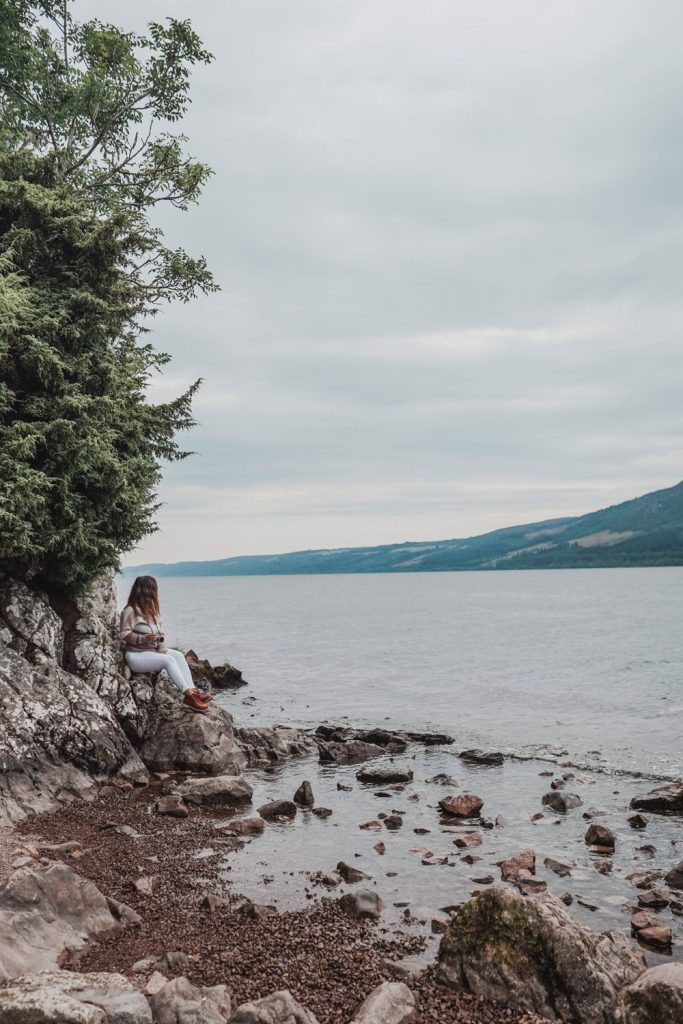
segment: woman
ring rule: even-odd
[[[164,637],[161,626],[157,582],[153,576],[141,576],[136,578],[131,589],[126,607],[122,611],[120,621],[120,637],[125,649],[126,662],[134,673],[147,673],[165,670],[173,683],[183,694],[183,703],[193,711],[206,712],[212,695],[196,689],[186,660],[181,651],[164,648]]]

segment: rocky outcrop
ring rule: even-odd
[[[200,689],[235,689],[247,685],[247,681],[243,679],[241,671],[228,663],[214,666],[206,659],[201,659],[194,650],[188,650],[185,655],[194,682]]]
[[[64,1022],[71,1024],[152,1024],[152,1012],[146,998],[139,992],[122,975],[107,973],[80,974],[67,971],[57,971],[17,979],[0,984],[0,1020],[5,1024],[54,1024]]]
[[[648,793],[637,796],[632,799],[630,805],[632,809],[646,811],[658,814],[683,814],[683,783],[673,783],[656,788]]]
[[[80,949],[91,938],[121,931],[122,914],[113,914],[109,901],[92,882],[78,875],[67,866],[58,862],[46,864],[34,862],[28,866],[15,870],[0,890],[0,978],[12,978],[35,972],[57,970],[66,951]]]
[[[546,892],[536,898],[525,897],[508,887],[499,886],[484,892],[456,911],[440,946],[439,967],[442,979],[447,983],[482,997],[555,1020],[585,1024],[613,1024],[619,993],[644,972],[644,959],[621,933],[595,934],[572,919],[561,902]]]

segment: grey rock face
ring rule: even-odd
[[[297,1002],[288,990],[281,990],[261,999],[243,1004],[235,1011],[229,1019],[229,1024],[318,1024],[317,1020],[310,1012]]]
[[[0,891],[0,978],[12,978],[35,972],[57,970],[61,955],[68,949],[78,950],[90,938],[120,931],[121,925],[113,914],[106,898],[91,881],[78,875],[61,862],[45,866],[36,862],[35,866],[22,868],[13,872]]]
[[[59,1021],[74,1024],[152,1024],[152,1014],[147,1000],[122,975],[106,973],[81,974],[64,971],[56,971],[50,973],[31,975],[0,984],[0,1020],[5,1024],[54,1024]]]
[[[224,1024],[230,1018],[231,1004],[230,996],[225,985],[209,987],[198,987],[191,984],[186,977],[182,976],[169,980],[148,997],[152,1008],[155,1024]]]
[[[597,934],[583,927],[570,916],[561,902],[546,892],[535,898],[525,897],[506,887],[495,887],[480,894],[455,913],[453,920],[441,942],[439,954],[440,974],[446,983],[488,999],[563,1022],[580,1021],[584,1024],[613,1024],[618,993],[641,975],[645,967],[644,958],[621,933]]]
[[[352,1024],[401,1024],[415,1018],[417,1003],[415,996],[404,982],[384,982],[369,994],[360,1007],[353,1019]]]
[[[634,982],[623,991],[620,997],[616,1020],[620,1024],[679,1024],[683,1019],[683,964],[677,963],[659,964],[647,970]]]

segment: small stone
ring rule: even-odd
[[[307,781],[303,781],[296,791],[292,801],[301,807],[313,807],[315,801],[311,784]]]
[[[351,866],[340,860],[336,869],[344,881],[348,884],[354,884],[370,877],[362,871]]]
[[[566,813],[570,810],[582,805],[582,799],[577,795],[555,790],[551,790],[550,792],[545,794],[542,799],[542,804],[550,807],[558,813]]]
[[[607,874],[611,872],[613,867],[613,864],[611,860],[603,860],[595,863],[594,867],[597,872],[601,874]]]
[[[455,846],[461,849],[466,849],[476,847],[482,844],[482,838],[479,832],[470,832],[458,837],[454,841]]]
[[[156,814],[165,815],[181,818],[188,818],[189,812],[181,797],[175,794],[170,794],[163,797],[156,802]]]
[[[259,817],[243,818],[231,822],[226,826],[226,830],[237,835],[245,835],[243,836],[257,835],[263,832],[265,827],[265,822],[263,818]]]
[[[362,830],[378,830],[382,828],[380,821],[376,820],[371,820],[360,823],[358,827]]]
[[[384,843],[380,841],[373,846],[373,848],[378,855],[385,855],[386,847]]]
[[[158,881],[158,876],[143,876],[135,881],[134,885],[136,889],[140,894],[148,897],[152,896]]]
[[[401,828],[403,824],[403,818],[398,814],[390,814],[384,820],[384,825],[387,829],[395,831]]]
[[[636,813],[628,818],[627,820],[630,826],[635,829],[644,829],[647,825],[648,821],[642,814]]]
[[[333,815],[332,809],[324,807],[312,807],[312,814],[318,818],[323,820]]]
[[[601,847],[605,852],[614,851],[616,841],[613,832],[605,826],[593,823],[589,827],[586,832],[584,837],[586,845],[591,845],[595,847]]]
[[[552,871],[560,877],[566,877],[571,875],[571,866],[556,860],[550,857],[546,857],[544,860],[545,867]]]

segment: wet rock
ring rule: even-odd
[[[654,927],[658,925],[658,920],[654,915],[647,911],[643,910],[639,910],[632,914],[630,921],[631,927],[635,933],[636,932],[644,928]]]
[[[367,743],[357,740],[352,740],[348,742],[318,742],[319,757],[320,763],[351,764],[371,759],[386,753],[385,749],[379,745]]]
[[[232,716],[223,710],[212,705],[208,713],[198,714],[189,711],[176,699],[161,704],[147,730],[140,748],[140,756],[147,767],[155,771],[178,770],[224,776],[238,774],[246,759],[238,745],[234,734]]]
[[[515,881],[519,876],[520,872],[525,871],[531,874],[535,873],[536,856],[533,850],[526,850],[500,863],[501,872],[501,876],[504,881]]]
[[[233,833],[237,835],[250,836],[261,834],[264,830],[265,824],[263,817],[253,817],[240,819],[230,822],[226,827],[226,831]]]
[[[413,780],[413,772],[409,770],[392,767],[376,766],[368,767],[362,769],[356,773],[356,777],[360,782],[383,785],[391,783],[407,783]]]
[[[448,796],[439,801],[439,807],[446,814],[452,817],[469,818],[478,816],[484,803],[481,798],[473,794],[465,793]]]
[[[260,816],[268,821],[276,818],[282,818],[291,819],[295,817],[297,812],[297,806],[292,801],[284,800],[276,800],[265,804],[258,808]]]
[[[429,783],[453,787],[457,786],[456,780],[446,773],[438,773],[426,781]]]
[[[673,934],[671,928],[666,927],[659,925],[655,925],[643,928],[638,931],[638,939],[650,946],[657,948],[669,948],[672,943]]]
[[[426,866],[436,866],[443,865],[448,863],[448,855],[438,855],[428,851],[421,859],[421,863]],[[473,858],[470,863],[479,858]]]
[[[669,903],[669,896],[664,889],[652,889],[638,894],[638,902],[639,906],[648,909],[664,909]]]
[[[338,902],[341,908],[353,918],[364,918],[377,919],[385,908],[385,904],[375,891],[365,889],[352,893],[348,893],[341,897]]]
[[[454,742],[454,738],[447,734],[427,732],[407,732],[406,734],[410,740],[429,746],[444,745],[449,745]]]
[[[677,963],[655,965],[648,969],[621,993],[617,1014],[618,1024],[679,1024],[683,1019],[683,964]]]
[[[618,992],[644,971],[644,959],[621,933],[595,934],[573,919],[559,900],[547,893],[531,900],[507,887],[498,886],[484,891],[456,912],[441,942],[439,953],[439,972],[446,983],[511,1007],[567,1022],[580,1020],[584,1024],[612,1024]]]
[[[321,819],[325,819],[333,815],[332,809],[324,807],[312,807],[312,814],[317,817]]]
[[[348,884],[355,884],[370,877],[362,871],[351,866],[342,861],[340,861],[337,865],[336,869],[344,881]]]
[[[500,752],[490,752],[477,749],[470,749],[461,752],[459,755],[460,759],[468,763],[479,765],[492,766],[498,766],[503,764],[504,760],[504,755]]]
[[[545,794],[542,799],[542,805],[549,806],[556,812],[565,814],[570,810],[582,805],[582,800],[578,795],[554,790]]]
[[[278,725],[271,728],[235,728],[236,741],[249,766],[280,763],[292,757],[307,756],[317,751],[318,746],[314,738],[303,730],[283,725]]]
[[[184,818],[188,817],[189,812],[182,798],[176,794],[169,794],[159,799],[156,804],[156,813],[180,818]]]
[[[476,847],[482,844],[482,838],[479,832],[470,832],[458,837],[453,841],[455,846],[461,849],[466,849]]]
[[[560,898],[563,903],[567,906],[570,906],[573,902],[573,897],[571,893],[565,892]]]
[[[55,971],[50,973],[30,975],[0,984],[0,1020],[5,1024],[55,1024],[60,1021],[69,1024],[152,1024],[152,1013],[146,998],[120,974],[100,973],[81,974],[67,971]]]
[[[193,650],[188,650],[185,656],[192,675],[193,680],[200,689],[234,689],[245,686],[247,682],[243,679],[241,671],[228,663],[214,666],[206,659],[200,659]]]
[[[662,872],[658,870],[647,872],[634,872],[626,876],[626,880],[630,882],[635,887],[641,889],[650,889],[656,882],[662,878]]]
[[[613,866],[613,862],[610,860],[603,860],[595,863],[594,868],[597,872],[604,875],[611,873]]]
[[[665,875],[665,880],[671,888],[679,889],[683,889],[683,861],[681,861]]]
[[[307,781],[303,781],[296,791],[293,798],[293,802],[299,806],[308,808],[313,807],[315,801],[311,784]]]
[[[659,814],[683,814],[683,783],[674,783],[656,788],[648,793],[634,797],[630,803],[631,809],[644,811]]]
[[[415,1018],[417,1003],[415,995],[403,982],[385,982],[376,988],[364,1001],[356,1013],[351,1024],[403,1024]]]
[[[384,826],[388,829],[394,831],[399,830],[403,824],[403,818],[398,814],[389,814],[384,820]]]
[[[510,879],[525,896],[535,895],[547,891],[547,884],[544,880],[536,878],[532,872],[522,869],[518,873],[514,878]]]
[[[544,860],[545,867],[552,871],[560,877],[566,877],[571,875],[572,866],[556,860],[550,857],[546,857]]]
[[[634,814],[627,819],[630,826],[635,829],[644,829],[647,825],[647,819],[641,814]]]
[[[381,824],[379,820],[373,820],[369,820],[359,824],[359,829],[369,831],[381,829]]]
[[[80,876],[63,863],[40,864],[15,870],[0,889],[0,979],[57,969],[66,950],[80,950],[89,939],[120,931],[121,925],[113,913],[106,898],[91,881]]]
[[[375,852],[380,855],[384,855],[386,851],[386,847],[384,843],[380,841],[373,846]]]
[[[494,883],[494,877],[490,873],[485,875],[477,876],[472,876],[472,881],[476,884],[485,885],[489,885]]]
[[[213,806],[236,806],[250,802],[253,792],[251,785],[243,778],[231,775],[222,775],[208,778],[188,778],[177,789],[177,795],[185,801],[196,805]]]
[[[553,779],[550,784],[551,789],[556,790],[564,789],[566,786],[566,781],[563,779]]]
[[[609,851],[613,851],[615,847],[615,838],[613,832],[605,826],[594,823],[590,825],[585,834],[584,840],[587,845],[598,846],[603,848]]]
[[[168,981],[154,993],[149,995],[149,1002],[153,1012],[155,1024],[189,1024],[193,1022],[204,1024],[226,1024],[230,1017],[231,1005],[230,995],[225,985],[202,988],[192,985],[184,975]]]
[[[318,1024],[317,1019],[311,1013],[295,1000],[289,991],[283,990],[274,993],[264,998],[243,1004],[235,1010],[229,1020],[229,1024]]]
[[[335,785],[338,791],[351,792],[353,791],[353,787],[348,785],[343,784],[339,782]]]

